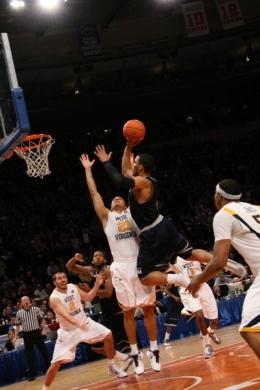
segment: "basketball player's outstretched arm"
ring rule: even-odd
[[[127,143],[126,147],[125,147],[122,159],[122,165],[121,167],[122,173],[124,176],[133,178],[132,165],[131,159],[132,155],[132,147],[131,145]]]
[[[71,272],[78,274],[83,274],[92,277],[93,267],[89,266],[84,266],[76,263],[79,262],[83,263],[84,261],[82,254],[78,253],[76,253],[66,264],[66,268]]]
[[[193,279],[190,284],[188,289],[192,294],[194,296],[200,287],[203,282],[206,282],[214,277],[219,271],[225,267],[227,263],[231,245],[231,239],[227,239],[223,240],[215,241],[213,257],[211,261],[207,265],[203,272]]]
[[[193,249],[191,257],[186,261],[197,261],[203,264],[206,264],[213,260],[213,254],[204,250],[200,249]],[[245,277],[247,273],[247,271],[245,267],[241,264],[228,258],[226,263],[224,267],[226,271],[229,271],[240,277]]]
[[[104,281],[105,276],[102,272],[97,275],[94,287],[88,292],[84,292],[83,290],[78,287],[77,288],[78,291],[82,300],[90,302],[97,296],[100,287]]]
[[[109,211],[105,206],[102,198],[100,194],[97,190],[96,184],[92,174],[92,167],[94,164],[95,160],[90,161],[88,155],[86,154],[82,154],[80,158],[81,163],[85,170],[86,180],[87,184],[91,197],[95,211],[97,215],[103,226],[103,227],[106,225]]]
[[[125,188],[129,189],[134,187],[135,185],[135,180],[132,179],[134,178],[129,178],[124,176],[114,167],[110,161],[111,155],[111,151],[110,154],[106,153],[104,145],[98,145],[95,150],[94,153],[103,164],[104,167],[110,178],[118,187]]]

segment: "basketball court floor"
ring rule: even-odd
[[[220,329],[219,333],[222,339],[222,345],[216,346],[214,357],[205,360],[202,355],[202,348],[199,336],[195,336],[175,341],[169,347],[160,346],[162,369],[159,374],[151,370],[145,351],[143,351],[146,370],[143,376],[137,376],[130,369],[128,378],[119,379],[108,376],[106,361],[102,360],[61,371],[57,375],[51,389],[56,390],[159,390],[187,390],[191,389],[198,390],[238,390],[242,389],[251,390],[260,390],[260,365],[259,361],[238,333],[238,326],[231,326]],[[43,383],[43,377],[39,377],[33,382],[24,381],[13,385],[2,387],[7,390],[40,390]]]

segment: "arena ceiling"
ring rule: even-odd
[[[39,11],[35,4],[36,0],[30,0],[26,10],[15,12],[8,7],[7,2],[1,1],[0,12],[0,22],[1,30],[9,33],[12,48],[19,79],[28,97],[31,109],[39,109],[39,103],[45,100],[45,107],[52,104],[53,99],[58,105],[57,96],[63,101],[72,98],[77,88],[85,96],[99,95],[99,99],[105,96],[132,89],[134,94],[141,89],[140,95],[156,93],[164,88],[168,89],[170,85],[182,83],[184,91],[202,82],[208,85],[208,80],[220,75],[222,79],[235,80],[242,76],[241,82],[245,79],[246,87],[250,88],[259,71],[258,62],[260,50],[260,7],[259,0],[240,0],[241,8],[246,22],[245,26],[224,32],[217,14],[214,0],[204,0],[204,5],[211,27],[211,32],[208,36],[191,39],[187,38],[181,4],[181,0],[69,0],[57,13],[47,14]],[[82,52],[78,30],[83,26],[95,26],[100,42],[100,52],[90,53]],[[250,65],[245,62],[250,53]]]

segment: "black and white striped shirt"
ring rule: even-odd
[[[40,323],[44,316],[43,312],[37,307],[31,306],[28,310],[22,309],[18,310],[17,314],[16,315],[16,325],[21,325],[24,332],[25,331],[26,332],[35,330],[40,329]]]

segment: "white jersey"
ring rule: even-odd
[[[185,308],[194,313],[200,310],[202,310],[205,317],[209,319],[214,319],[218,318],[218,311],[216,301],[214,297],[213,293],[211,289],[207,283],[202,283],[201,288],[200,286],[198,297],[194,298],[186,289],[185,287],[180,287],[180,296],[183,304]],[[175,268],[176,272],[180,272],[187,278],[191,280],[195,277],[202,272],[201,263],[197,261],[187,261],[178,256],[175,264]]]
[[[136,262],[138,254],[139,248],[137,240],[136,227],[134,222],[131,216],[129,209],[119,213],[112,211],[108,212],[108,218],[106,226],[104,230],[107,237],[112,255],[115,262]]]
[[[249,226],[260,235],[260,207],[252,205],[248,203],[240,202],[230,202],[217,212],[213,221],[213,226],[215,241],[227,239],[231,239],[231,244],[243,257],[248,264],[254,276],[260,275],[260,238],[255,233],[250,230]]]
[[[55,288],[51,294],[50,299],[55,298],[59,300],[64,308],[65,312],[69,313],[69,315],[77,319],[82,322],[83,321],[87,321],[87,319],[82,306],[81,301],[80,295],[77,288],[74,284],[68,284],[66,293],[60,292]],[[56,314],[59,321],[60,328],[65,329],[74,329],[76,326],[70,323],[57,313]]]
[[[197,261],[187,261],[178,256],[175,264],[174,265],[176,272],[181,272],[185,277],[190,279],[191,280],[196,276],[202,272],[201,265],[201,263]],[[184,286],[183,289],[185,290]]]

